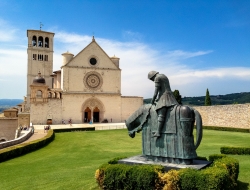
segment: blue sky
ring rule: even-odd
[[[36,1],[0,0],[0,7],[0,98],[23,98],[26,94],[27,56],[27,29],[39,30],[39,23],[43,23],[42,30],[55,33],[54,43],[54,70],[60,69],[61,63],[61,54],[68,51],[76,55],[90,42],[93,34],[97,42],[109,56],[115,55],[120,58],[120,67],[122,71],[122,95],[135,95],[149,98],[153,96],[154,84],[147,79],[147,73],[152,70],[156,70],[168,76],[172,90],[179,89],[181,96],[204,96],[208,87],[211,95],[227,94],[250,91],[250,1],[246,0],[224,1],[214,1],[210,0],[198,1],[165,1],[161,0],[153,1],[119,0],[115,1],[105,0],[72,1],[60,0],[48,1],[50,0]]]

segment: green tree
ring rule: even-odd
[[[209,90],[207,88],[206,93],[205,102],[205,106],[210,106],[211,104],[211,99],[209,94]]]
[[[173,95],[174,93],[175,98],[179,104],[182,104],[182,100],[181,96],[179,92],[179,90],[174,90]]]

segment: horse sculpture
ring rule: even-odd
[[[202,136],[202,120],[199,112],[192,108],[188,106],[177,105],[171,106],[168,110],[166,114],[166,120],[161,131],[161,136],[157,138],[153,136],[157,129],[157,114],[155,110],[155,104],[144,104],[125,121],[128,131],[130,137],[134,138],[136,132],[142,131],[142,152],[145,157],[149,160],[157,162],[161,162],[179,164],[192,164],[193,159],[197,158],[196,150],[201,142]],[[195,121],[196,123],[196,143],[194,143],[194,139],[193,132]]]

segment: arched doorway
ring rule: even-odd
[[[83,103],[82,108],[82,120],[84,123],[89,122],[99,122],[103,121],[104,113],[104,106],[100,100],[96,98],[89,98]]]
[[[100,111],[98,108],[99,107],[95,107],[93,111],[93,122],[99,122],[99,121],[100,113],[99,115]]]
[[[89,122],[91,119],[91,111],[89,107],[87,107],[84,111],[84,122]]]

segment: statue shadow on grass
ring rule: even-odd
[[[237,182],[238,184],[238,189],[241,190],[248,190],[250,186],[249,187],[249,183],[243,182],[238,180]]]

